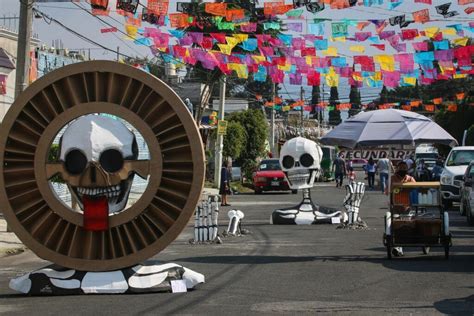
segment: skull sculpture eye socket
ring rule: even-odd
[[[308,168],[313,165],[314,161],[314,159],[310,154],[306,153],[304,153],[300,158],[300,164],[304,167]]]
[[[108,149],[101,154],[100,157],[99,161],[101,166],[105,171],[109,173],[113,173],[117,172],[122,169],[124,163],[122,153],[115,149]]]
[[[282,164],[285,169],[289,169],[293,167],[294,165],[294,158],[291,156],[288,155],[284,156],[282,160]]]
[[[78,175],[82,173],[83,173],[86,168],[88,163],[87,158],[84,153],[77,149],[75,149],[70,151],[66,154],[65,161],[65,167],[68,172],[73,175]]]

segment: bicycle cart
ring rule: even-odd
[[[392,259],[392,250],[396,247],[421,247],[424,254],[428,254],[431,247],[444,247],[445,259],[449,259],[449,252],[451,244],[451,235],[449,229],[449,219],[448,212],[444,210],[441,203],[440,186],[440,182],[411,182],[413,183],[393,184],[390,194],[390,211],[385,216],[385,231],[383,239],[384,246],[386,246],[388,259]]]

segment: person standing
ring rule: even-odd
[[[388,158],[382,158],[378,160],[377,165],[377,171],[379,175],[381,190],[383,194],[386,190],[388,183],[390,169],[391,170],[393,174],[394,168],[391,162]]]
[[[414,175],[414,170],[415,164],[413,155],[410,156],[404,160],[408,168],[407,173],[412,176]]]
[[[346,174],[346,165],[345,161],[342,157],[342,156],[341,152],[335,160],[334,159],[332,171],[334,172],[335,176],[336,183],[336,187],[342,187],[343,179],[343,178]]]
[[[407,162],[402,161],[397,165],[397,169],[395,173],[391,178],[390,185],[404,183],[412,182],[416,182],[416,181],[412,176],[408,175],[408,167],[406,163]],[[392,254],[395,256],[403,256],[403,248],[401,247],[394,247],[392,250]],[[387,190],[387,194],[391,191]]]
[[[189,111],[192,117],[194,115],[193,106],[193,105],[189,98],[186,98],[184,102]]]
[[[228,202],[227,196],[231,193],[230,192],[231,166],[231,162],[229,161],[224,161],[221,170],[220,188],[219,193],[221,196],[221,206],[231,206]]]
[[[372,157],[368,160],[366,171],[367,171],[368,183],[369,189],[372,190],[374,189],[375,177],[376,169],[377,167]]]

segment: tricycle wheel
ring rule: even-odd
[[[449,254],[450,248],[449,244],[446,244],[444,247],[445,255],[445,259],[449,259]]]
[[[423,246],[422,249],[424,255],[425,253],[425,255],[429,254],[430,250],[430,247],[428,246]]]
[[[386,250],[387,248],[387,257],[390,261],[392,258],[392,249],[393,249],[391,245],[389,244],[391,243],[387,243]]]

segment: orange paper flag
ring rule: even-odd
[[[464,91],[463,93],[457,93],[456,95],[456,99],[459,100],[463,100],[465,96],[465,95]]]
[[[443,99],[441,98],[436,98],[432,100],[435,105],[438,105],[442,103]]]
[[[413,17],[415,22],[421,23],[425,23],[429,21],[430,19],[429,11],[428,9],[424,9],[412,13]]]
[[[227,7],[227,3],[206,3],[205,6],[205,12],[213,15],[220,16],[226,16]]]
[[[457,105],[455,104],[449,104],[447,108],[448,111],[455,112],[457,111]]]
[[[424,105],[425,110],[429,112],[434,112],[435,108],[435,105]]]

